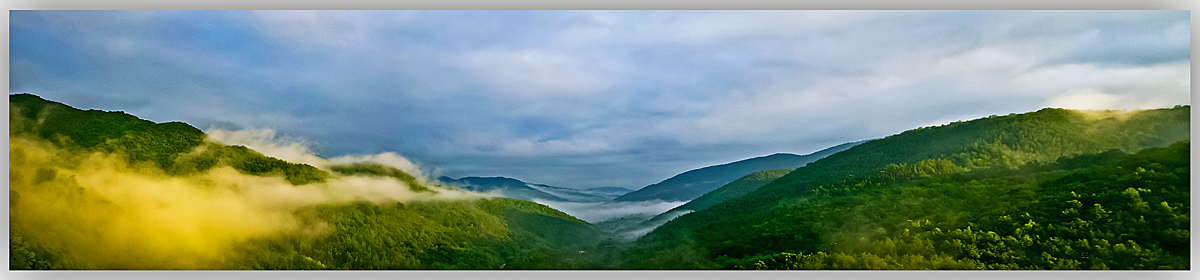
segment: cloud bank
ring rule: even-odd
[[[387,152],[370,155],[346,155],[330,159],[323,158],[309,149],[310,144],[301,139],[282,137],[277,136],[275,131],[271,129],[252,129],[232,131],[217,129],[210,129],[205,132],[208,140],[214,141],[228,145],[239,145],[248,147],[265,155],[296,163],[305,163],[328,171],[328,166],[339,165],[361,162],[374,162],[394,167],[416,177],[422,182],[429,182],[429,176],[415,163],[393,152]]]
[[[556,209],[590,223],[597,223],[619,218],[628,217],[643,217],[648,218],[687,203],[689,201],[663,201],[659,200],[631,202],[597,202],[593,203],[549,201],[534,199],[534,202],[552,207]]]
[[[312,139],[309,147],[330,158],[393,152],[453,176],[506,176],[563,187],[643,187],[690,169],[780,152],[804,154],[850,141],[881,137],[924,125],[1054,107],[1097,109],[1157,108],[1190,103],[1190,15],[1185,11],[122,11],[13,11],[10,16],[10,91],[31,93],[76,106],[124,111],[159,122],[181,120],[196,126],[230,130],[271,127],[278,133]]]

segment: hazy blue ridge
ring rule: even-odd
[[[524,182],[516,179],[503,177],[465,177],[457,179],[441,176],[437,180],[443,184],[469,191],[484,193],[494,193],[504,197],[531,201],[536,200],[545,200],[571,202],[605,202],[629,191],[628,189],[611,187],[596,188],[581,190]]]
[[[695,199],[705,194],[748,174],[765,170],[792,168],[796,168],[859,144],[866,141],[856,141],[835,146],[805,155],[799,155],[784,153],[779,153],[767,156],[752,158],[734,162],[691,170],[616,198],[614,202],[629,201],[648,201],[652,200],[675,201],[683,201]]]

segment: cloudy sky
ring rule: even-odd
[[[10,11],[10,93],[29,92],[76,107],[124,111],[157,122],[181,120],[204,130],[272,129],[280,139],[300,140],[323,157],[397,152],[432,173],[450,176],[501,176],[564,187],[643,187],[687,170],[780,152],[804,154],[846,142],[881,137],[918,127],[1043,108],[1116,109],[1157,108],[1190,103],[1190,20],[1188,11],[444,11]]]

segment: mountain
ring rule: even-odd
[[[241,146],[230,146],[206,140],[205,133],[183,122],[155,123],[121,112],[82,110],[27,94],[9,95],[9,186],[10,270],[47,269],[437,269],[564,269],[613,268],[613,255],[601,242],[605,234],[586,222],[544,205],[510,198],[477,198],[435,185],[425,185],[399,169],[371,161],[320,167],[280,160]],[[395,186],[408,186],[403,192]]]
[[[605,196],[610,196],[613,198],[615,198],[628,193],[635,191],[630,189],[621,187],[598,187],[594,188],[591,188],[579,190],[582,192],[596,195]]]
[[[123,112],[109,112],[98,110],[80,110],[58,102],[49,101],[31,94],[15,94],[9,96],[10,110],[10,137],[22,137],[49,141],[61,148],[76,150],[91,150],[108,153],[116,153],[135,163],[150,163],[173,175],[185,175],[206,171],[217,165],[228,165],[239,171],[254,175],[278,174],[283,176],[291,183],[298,185],[325,181],[329,173],[307,164],[291,163],[267,156],[242,146],[230,146],[204,141],[206,135],[198,129],[182,122],[153,123]]]
[[[438,177],[438,182],[450,186],[469,191],[483,193],[495,193],[502,197],[531,201],[535,199],[548,200],[561,200],[561,198],[533,188],[526,183],[515,179],[502,177],[466,177],[459,179],[455,179],[444,176]]]
[[[607,202],[619,196],[633,191],[625,188],[615,187],[604,187],[584,189],[575,189],[558,187],[541,184],[529,184],[530,187],[555,196],[560,198],[564,201],[575,202]]]
[[[1083,111],[1047,108],[1035,112],[998,116],[916,129],[861,144],[796,169],[748,193],[675,218],[638,239],[624,258],[630,269],[756,268],[761,269],[1188,269],[1187,245],[1188,171],[1190,105],[1164,109],[1128,111]]]
[[[790,172],[795,169],[775,169],[756,172],[745,176],[673,209],[644,220],[639,220],[634,223],[626,223],[619,225],[611,225],[615,223],[603,223],[597,224],[602,231],[613,232],[618,236],[627,239],[635,239],[675,218],[698,210],[702,210],[730,199],[742,196],[753,191]]]
[[[515,179],[503,177],[466,177],[458,179],[442,176],[437,179],[440,183],[466,190],[484,193],[496,193],[503,197],[532,201],[533,199],[572,202],[606,202],[622,194],[629,193],[629,189],[614,187],[606,187],[586,189],[582,190],[558,187],[541,184],[528,183]]]
[[[650,185],[630,193],[614,198],[614,202],[660,200],[667,201],[685,201],[694,199],[750,173],[766,170],[800,167],[824,157],[852,147],[864,141],[858,141],[838,145],[805,155],[800,155],[781,153],[696,169],[679,174],[658,183]]]
[[[730,199],[736,198],[754,191],[763,186],[791,172],[794,168],[790,169],[778,169],[761,171],[749,174],[719,188],[703,195],[683,205],[671,210],[672,211],[695,211],[702,210]]]

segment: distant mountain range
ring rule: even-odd
[[[458,179],[442,176],[436,179],[439,183],[465,190],[484,193],[495,192],[504,197],[533,201],[533,199],[572,202],[606,202],[633,190],[619,187],[602,187],[583,189],[573,189],[540,184],[527,183],[516,179],[503,177],[465,177]]]
[[[436,182],[468,191],[486,193],[493,192],[503,197],[526,200],[542,200],[572,202],[628,202],[658,200],[667,201],[679,201],[692,200],[748,174],[766,170],[795,168],[829,155],[850,148],[866,140],[842,144],[806,155],[780,153],[691,170],[636,191],[620,187],[602,187],[583,189],[576,189],[524,182],[516,179],[504,177],[465,177],[457,179],[445,176],[438,177]]]
[[[613,202],[658,200],[669,201],[683,201],[692,200],[742,177],[752,173],[767,170],[797,168],[814,161],[849,148],[864,142],[864,140],[838,145],[806,155],[801,155],[781,153],[696,169],[682,173],[660,182],[623,195],[614,199]]]
[[[696,169],[680,174],[658,183],[614,199],[612,203],[659,200],[666,201],[691,201],[664,213],[645,213],[627,216],[623,218],[600,222],[596,224],[602,230],[626,239],[634,239],[679,216],[708,207],[753,191],[771,181],[786,174],[796,168],[870,140],[863,140],[838,145],[806,155],[798,155],[781,153]]]

